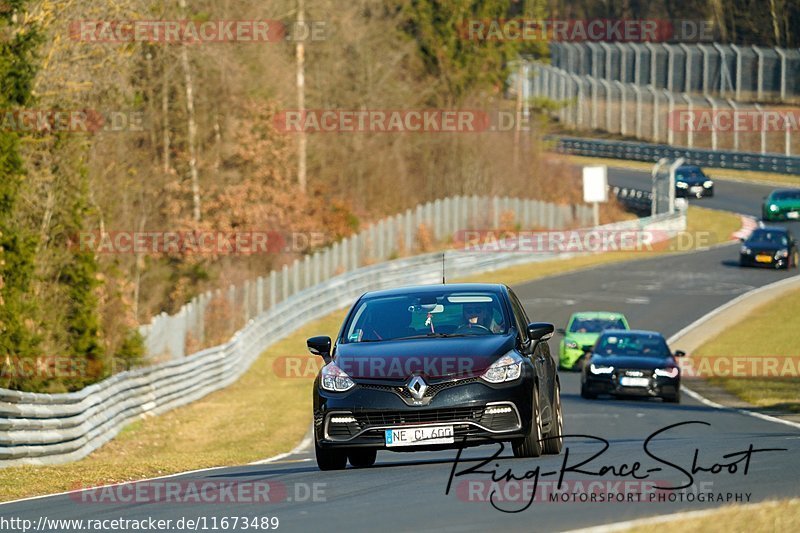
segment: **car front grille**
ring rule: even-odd
[[[423,398],[431,398],[441,391],[454,387],[477,382],[481,379],[478,377],[471,377],[469,378],[431,384],[429,384]],[[411,393],[406,386],[402,384],[396,385],[392,385],[369,383],[364,384],[360,382],[359,387],[364,389],[391,392],[398,395],[405,400],[409,400],[413,399]]]
[[[369,428],[393,427],[407,425],[434,424],[438,423],[454,425],[458,429],[460,423],[465,431],[476,424],[492,431],[510,431],[516,429],[521,425],[517,412],[514,408],[507,412],[497,412],[499,408],[510,407],[511,404],[496,404],[487,406],[463,407],[437,409],[398,411],[394,410],[378,411],[357,411],[350,414],[336,413],[331,417],[348,416],[354,418],[356,422],[340,423],[332,423],[329,418],[327,426],[327,433],[330,438],[336,440],[346,440],[366,431],[370,435]],[[380,432],[376,429],[375,436]],[[456,436],[460,433],[457,429]]]

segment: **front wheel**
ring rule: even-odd
[[[376,460],[377,453],[377,449],[359,449],[348,452],[349,463],[355,468],[364,468],[373,466]]]
[[[543,448],[542,443],[542,436],[541,419],[539,405],[538,388],[534,386],[533,394],[531,426],[526,437],[512,441],[512,448],[515,457],[538,457],[542,455]]]
[[[663,398],[663,399],[666,403],[670,403],[679,404],[680,402],[680,395],[681,394],[677,393],[673,396],[668,396]]]
[[[544,436],[543,451],[546,454],[560,454],[563,446],[563,421],[562,408],[560,396],[560,385],[557,381],[555,387],[553,405],[553,421],[551,422],[550,429]]]
[[[589,392],[588,388],[585,384],[581,384],[581,397],[585,399],[596,399],[597,395],[593,393]]]
[[[319,447],[315,441],[315,450],[316,460],[319,468],[324,471],[335,470],[340,470],[345,468],[347,463],[347,453],[344,451],[336,449],[328,449]]]

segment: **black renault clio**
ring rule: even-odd
[[[353,304],[334,343],[327,336],[308,339],[309,350],[327,362],[315,380],[313,396],[315,449],[318,466],[323,470],[344,469],[348,460],[353,467],[372,466],[378,450],[402,451],[433,450],[484,444],[499,440],[511,442],[515,456],[526,457],[561,453],[562,416],[557,368],[546,342],[555,331],[551,323],[530,323],[516,295],[505,285],[456,284],[403,288],[366,293]]]

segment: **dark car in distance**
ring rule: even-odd
[[[600,393],[621,396],[658,397],[669,403],[680,403],[680,369],[675,358],[685,355],[682,351],[671,352],[664,337],[658,332],[635,330],[606,330],[599,338],[588,361],[584,366],[581,381],[581,397],[594,400]]]
[[[676,170],[675,181],[676,197],[681,198],[696,197],[694,198],[709,197],[713,197],[714,193],[714,182],[700,167],[692,165],[682,165]]]
[[[344,469],[348,460],[353,467],[371,467],[379,450],[402,451],[433,450],[480,445],[498,441],[510,442],[517,458],[561,453],[563,424],[557,366],[546,341],[555,333],[552,323],[530,323],[523,307],[511,289],[503,285],[477,284],[452,284],[391,289],[366,293],[353,304],[334,343],[328,336],[308,339],[309,351],[324,358],[326,363],[315,380],[313,391],[314,437],[317,463],[321,470]]]
[[[740,266],[760,266],[781,269],[793,268],[798,266],[798,248],[796,240],[788,229],[782,227],[764,226],[756,229],[743,241],[740,250]]]

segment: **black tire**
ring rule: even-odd
[[[581,386],[581,397],[585,399],[596,399],[597,395],[588,391],[588,389],[583,383]]]
[[[679,404],[680,402],[680,395],[679,393],[673,396],[667,396],[663,398],[664,402],[668,403]]]
[[[512,441],[512,447],[514,456],[519,458],[526,457],[537,457],[541,456],[543,451],[542,440],[542,433],[541,420],[538,395],[538,388],[534,386],[532,406],[532,414],[531,427],[526,437]]]
[[[337,470],[345,469],[347,462],[347,452],[342,450],[321,448],[315,443],[315,453],[318,466],[322,471]]]
[[[560,396],[560,384],[556,382],[555,387],[553,405],[553,421],[548,432],[544,435],[543,450],[543,454],[556,455],[560,454],[563,447],[563,423],[562,406]]]
[[[376,461],[377,449],[355,449],[347,453],[350,464],[355,468],[364,468],[373,466]]]

